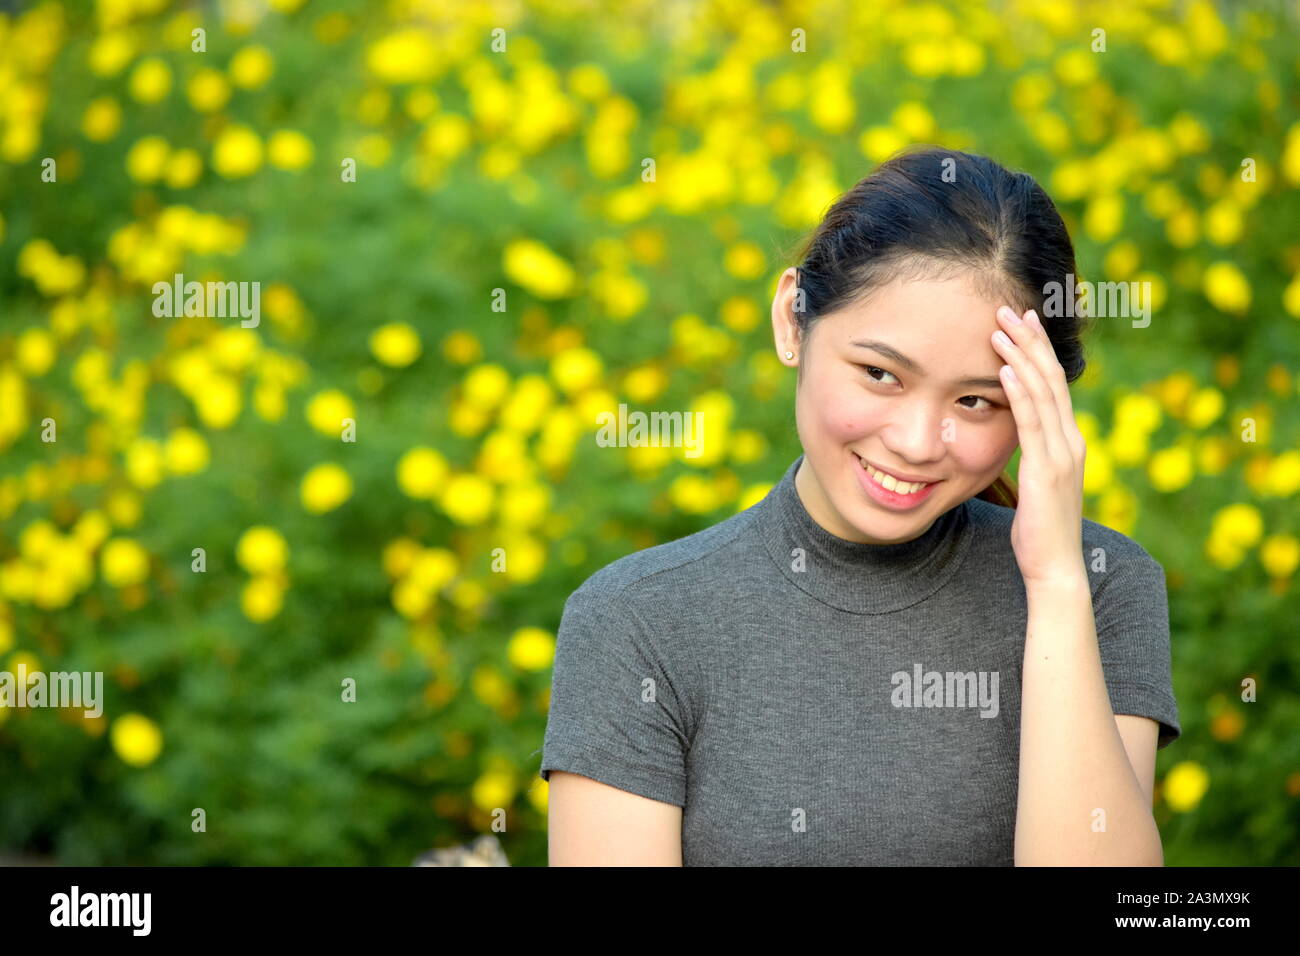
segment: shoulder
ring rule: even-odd
[[[706,594],[716,583],[727,579],[746,563],[748,551],[759,544],[752,533],[756,506],[687,536],[626,555],[593,572],[571,595],[566,604],[608,608],[641,605],[672,592],[679,601],[693,593]]]

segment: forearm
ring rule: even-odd
[[[1095,865],[1108,866],[1163,865],[1160,836],[1149,805],[1130,764],[1109,701],[1102,668],[1086,571],[1081,568],[1077,579],[1028,587],[1028,626],[1022,673],[1019,784],[1014,850],[1016,865]]]

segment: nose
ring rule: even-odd
[[[921,400],[899,404],[896,414],[881,433],[883,445],[896,460],[918,470],[942,459],[946,454],[946,445],[955,438],[956,421],[931,404]]]

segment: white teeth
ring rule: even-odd
[[[892,476],[878,470],[866,463],[862,462],[869,475],[885,488],[899,494],[905,495],[914,493],[927,486],[927,482],[905,482],[899,481]]]

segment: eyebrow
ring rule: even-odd
[[[849,345],[870,349],[879,353],[890,359],[917,375],[925,375],[923,369],[914,361],[884,342],[873,340],[857,340]],[[967,377],[953,383],[959,386],[968,386],[983,387],[1002,390],[1003,386],[999,378]]]

